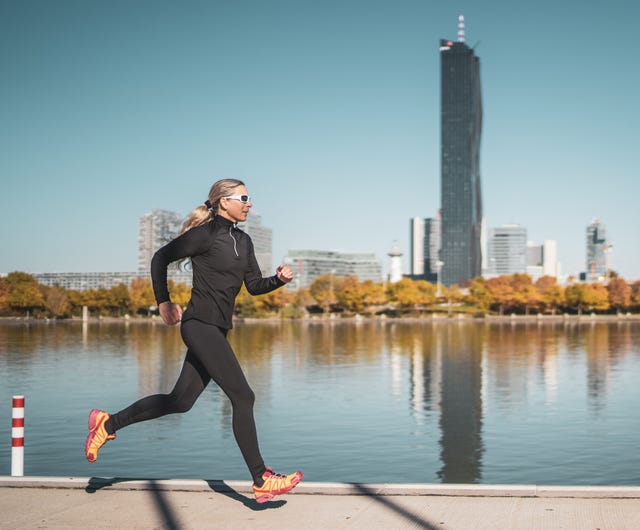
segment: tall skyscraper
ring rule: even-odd
[[[527,235],[526,228],[519,225],[512,224],[510,225],[505,225],[490,230],[488,243],[489,273],[492,276],[509,275],[517,273],[526,273],[527,261]]]
[[[177,236],[182,224],[182,216],[175,212],[159,209],[155,209],[139,218],[138,251],[138,272],[149,273],[151,260],[155,252],[161,247]]]
[[[612,247],[607,244],[606,232],[606,228],[600,221],[596,219],[587,227],[586,234],[586,277],[587,281],[597,281],[606,279],[608,271],[606,252]]]
[[[482,259],[481,232],[483,214],[482,209],[480,170],[480,147],[482,120],[482,108],[480,78],[480,62],[473,49],[465,44],[464,29],[464,18],[459,16],[458,41],[440,40],[441,78],[441,188],[442,244],[440,258],[443,262],[442,280],[445,285],[462,284],[481,274]]]

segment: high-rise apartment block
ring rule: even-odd
[[[526,273],[527,261],[527,233],[526,228],[519,225],[512,224],[490,229],[488,241],[488,271],[490,276],[510,275],[517,273]]]
[[[600,221],[596,219],[587,227],[586,234],[586,277],[587,281],[601,281],[607,278],[608,274],[607,252],[611,249],[611,245],[607,243],[606,232],[606,228]]]
[[[246,221],[238,224],[238,227],[247,233],[250,237],[253,243],[255,255],[261,270],[263,277],[272,276],[275,272],[272,266],[272,229],[262,225],[261,216],[249,210]]]
[[[462,15],[459,19],[458,41],[454,42],[447,40],[440,40],[441,88],[441,189],[442,245],[440,256],[443,263],[442,280],[445,285],[462,284],[481,274],[482,258],[481,238],[482,208],[480,169],[480,147],[482,120],[482,107],[480,77],[480,61],[473,49],[465,44],[464,21]]]
[[[177,236],[182,224],[182,216],[175,212],[159,209],[155,209],[139,218],[138,247],[138,271],[148,273],[150,269],[151,260],[155,252]]]

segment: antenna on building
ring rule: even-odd
[[[465,37],[464,32],[465,34],[464,16],[463,15],[459,15],[458,20],[458,42],[463,43],[465,42]]]

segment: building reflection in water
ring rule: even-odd
[[[483,430],[484,413],[498,414],[512,410],[517,414],[525,406],[536,402],[538,393],[542,395],[542,406],[557,405],[560,381],[565,385],[575,380],[575,366],[560,363],[561,356],[579,356],[575,360],[586,367],[587,401],[595,413],[607,403],[607,393],[612,371],[625,355],[633,349],[631,328],[633,324],[625,322],[595,324],[587,319],[581,321],[482,323],[465,322],[399,323],[388,324],[387,348],[390,354],[390,373],[392,393],[398,396],[404,386],[408,386],[411,412],[418,427],[426,425],[428,416],[437,415],[441,450],[441,467],[437,476],[445,483],[474,483],[482,480]],[[408,374],[403,375],[404,365],[408,360]],[[421,432],[426,437],[433,433]]]
[[[482,439],[482,336],[484,328],[463,323],[437,326],[438,341],[442,344],[441,348],[451,353],[442,357],[440,363],[440,407],[441,451],[442,467],[437,474],[444,483],[475,483],[481,480],[483,446]]]
[[[397,387],[399,359],[403,356],[409,358],[409,393],[411,410],[418,427],[428,423],[427,419],[436,413],[438,420],[441,467],[437,474],[441,481],[447,483],[475,483],[481,481],[482,461],[483,371],[482,366],[483,328],[464,322],[410,324],[394,323],[389,326],[389,348],[392,360],[392,389]],[[435,433],[424,432],[423,436],[436,439]]]

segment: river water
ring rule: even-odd
[[[262,453],[267,464],[282,472],[303,469],[307,481],[594,485],[640,485],[640,321],[611,322],[499,323],[463,321],[441,322],[425,321],[388,321],[261,322],[237,324],[229,337],[257,397],[255,413]],[[170,391],[179,372],[185,350],[177,327],[167,327],[158,322],[121,322],[0,323],[0,475],[11,474],[11,396],[26,395],[25,475],[248,480],[249,476],[231,432],[231,408],[225,395],[212,382],[190,412],[129,426],[101,450],[98,463],[88,464],[84,457],[87,414],[93,406],[115,412],[143,395]]]

